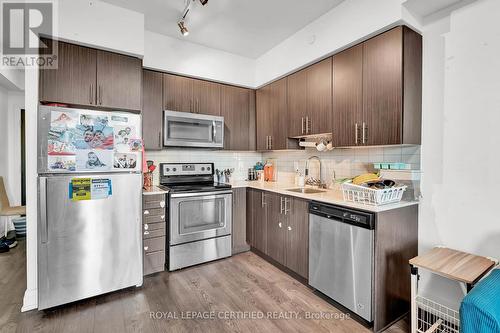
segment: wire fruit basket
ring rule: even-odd
[[[348,201],[353,202],[379,206],[377,205],[381,205],[400,202],[407,187],[406,185],[403,185],[385,189],[374,189],[359,185],[351,184],[353,182],[349,181],[342,184],[342,189],[344,201]]]

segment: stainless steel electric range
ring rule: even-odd
[[[168,269],[170,271],[226,257],[231,256],[232,197],[231,185],[214,183],[214,163],[161,163],[160,168],[160,184],[169,191],[169,210],[167,255]]]

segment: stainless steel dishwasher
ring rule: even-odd
[[[309,229],[309,284],[316,289],[361,317],[369,323],[373,322],[373,288],[374,244],[374,214],[348,209],[341,207],[312,201],[309,208],[310,218]]]

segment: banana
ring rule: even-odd
[[[355,177],[352,182],[352,183],[356,185],[360,185],[364,183],[374,181],[378,181],[379,179],[379,178],[376,174],[370,173],[366,173],[368,174],[363,174]]]

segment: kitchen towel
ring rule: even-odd
[[[485,278],[476,285],[469,294],[464,297],[460,309],[461,333],[500,333],[500,269],[495,269]]]

